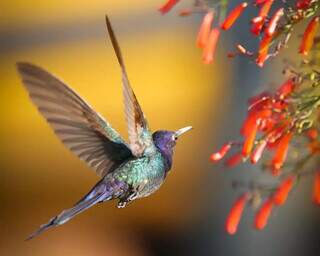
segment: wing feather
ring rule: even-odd
[[[81,159],[85,161],[89,166],[95,170],[98,175],[103,176],[127,159],[133,156],[131,151],[118,133],[110,125],[70,88],[65,84],[52,75],[41,68],[29,63],[17,63],[19,73],[33,103],[37,106],[39,111],[46,119],[57,135],[64,144]]]
[[[106,20],[107,30],[109,35],[120,66],[122,75],[123,93],[125,108],[125,114],[128,127],[129,138],[130,146],[132,153],[137,157],[147,154],[147,151],[152,153],[155,149],[152,138],[152,134],[149,129],[147,121],[136,97],[133,91],[129,81],[125,66],[121,52],[120,48],[110,22],[108,16],[106,16]]]

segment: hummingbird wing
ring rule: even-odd
[[[154,152],[156,148],[153,142],[151,130],[150,132],[147,121],[135,95],[130,84],[121,52],[120,48],[110,22],[108,16],[106,16],[106,22],[108,33],[110,37],[111,41],[119,63],[121,68],[122,76],[123,92],[125,107],[125,111],[126,119],[128,127],[129,138],[129,142],[131,150],[134,156],[139,157],[146,154]]]
[[[117,166],[132,156],[131,151],[119,134],[113,129],[109,123],[105,120],[86,103],[83,99],[64,83],[43,69],[32,64],[26,63],[17,63],[18,71],[33,103],[37,106],[40,112],[48,122],[62,142],[81,159],[85,161],[99,175],[103,177],[109,172],[113,171]]]

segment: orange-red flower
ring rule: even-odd
[[[281,139],[283,135],[286,131],[287,127],[289,126],[291,121],[287,120],[279,126],[273,129],[268,135],[268,146],[267,144],[268,149],[277,149],[280,143]]]
[[[283,165],[285,160],[287,156],[288,149],[290,141],[292,138],[293,134],[292,132],[288,132],[280,138],[279,143],[276,150],[275,154],[272,160],[272,163],[273,173],[275,176],[280,174],[280,170]]]
[[[265,149],[267,144],[267,140],[263,140],[259,142],[251,156],[251,162],[252,164],[256,164],[260,159]]]
[[[253,19],[252,20],[251,32],[255,35],[259,35],[263,27],[264,23],[264,18],[263,18],[259,16]]]
[[[320,142],[316,140],[311,141],[308,145],[308,149],[309,148],[311,154],[315,155],[316,154],[320,154]]]
[[[277,95],[278,95],[280,99],[283,99],[290,95],[294,90],[296,88],[296,84],[295,84],[293,79],[291,78],[290,78],[284,83],[283,83],[277,91]]]
[[[226,160],[225,164],[226,166],[231,168],[241,163],[243,158],[242,155],[241,151],[240,153],[236,153]]]
[[[259,5],[264,3],[269,0],[256,0],[255,3],[257,5]]]
[[[267,223],[273,208],[273,200],[274,199],[270,198],[266,200],[258,211],[255,217],[255,225],[256,229],[261,230],[265,227]]]
[[[267,17],[274,0],[266,0],[264,1],[260,1],[260,2],[262,5],[260,9],[258,17],[252,20],[253,24],[251,30],[252,33],[256,35],[259,35],[263,26],[265,22],[266,17]]]
[[[247,2],[244,2],[240,4],[231,11],[222,24],[221,27],[223,30],[227,30],[231,28],[231,27],[239,17],[242,13],[244,9],[248,6]]]
[[[197,47],[202,48],[204,48],[207,44],[209,37],[210,32],[212,23],[214,18],[214,13],[211,11],[204,16],[201,24],[199,30],[196,42]]]
[[[226,143],[228,144],[224,144],[220,150],[218,152],[214,153],[210,156],[210,160],[213,162],[215,162],[221,160],[230,149],[231,149],[232,143]]]
[[[227,232],[232,235],[236,233],[239,223],[243,213],[243,211],[247,202],[249,198],[249,194],[247,193],[245,193],[238,198],[233,205],[229,214],[226,221],[225,227]]]
[[[308,137],[309,137],[310,140],[314,140],[318,137],[318,133],[319,134],[317,129],[313,128],[310,129],[306,132]]]
[[[273,198],[274,204],[278,205],[278,206],[282,205],[286,202],[288,195],[292,189],[295,181],[295,176],[290,176],[288,177],[282,181],[280,185],[274,194]]]
[[[315,173],[314,181],[313,192],[313,199],[314,203],[318,204],[319,206],[320,204],[320,170]]]
[[[272,5],[274,1],[275,0],[267,0],[265,1],[264,1],[259,13],[259,16],[264,18],[267,17]]]
[[[249,108],[250,112],[252,109],[261,109],[261,107],[263,107],[267,105],[269,105],[269,103],[271,100],[272,95],[270,93],[266,92],[263,92],[259,94],[252,97],[248,99]]]
[[[246,137],[252,134],[252,130],[256,128],[255,127],[259,121],[267,118],[271,116],[272,114],[272,110],[268,109],[264,109],[260,110],[261,109],[255,110],[257,109],[252,109],[249,113],[248,117],[245,120],[241,129],[241,134]]]
[[[273,36],[275,32],[277,25],[280,19],[284,14],[284,10],[285,9],[281,8],[276,11],[276,12],[272,17],[269,23],[267,29],[266,27],[266,31],[265,31],[268,36]]]
[[[161,6],[158,10],[163,14],[165,14],[171,10],[179,1],[180,0],[169,0]]]
[[[258,128],[258,123],[256,122],[253,124],[252,124],[250,133],[246,136],[243,146],[242,150],[242,154],[244,157],[248,157],[250,154],[253,148],[257,132]]]
[[[296,8],[299,9],[306,9],[310,6],[311,2],[311,0],[297,0],[296,4]]]
[[[265,35],[263,39],[262,39],[260,43],[258,52],[258,56],[256,60],[257,65],[261,67],[263,67],[264,63],[267,59],[268,57],[268,53],[271,41],[272,41],[272,36],[266,35]]]
[[[188,8],[184,8],[186,9],[181,9],[179,12],[179,16],[185,17],[191,15],[192,13],[192,9]]]
[[[205,64],[209,64],[213,62],[215,50],[217,45],[220,33],[220,30],[217,28],[215,28],[211,30],[208,41],[203,50],[203,61]]]
[[[317,16],[312,19],[308,25],[304,33],[303,38],[301,42],[300,48],[299,52],[304,55],[308,55],[309,52],[313,45],[315,34],[319,25],[319,17]]]

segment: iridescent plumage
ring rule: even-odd
[[[29,63],[18,63],[17,68],[24,84],[29,93],[30,98],[64,144],[98,174],[102,179],[91,189],[89,193],[71,208],[64,211],[50,220],[47,224],[43,225],[27,239],[30,239],[51,227],[63,224],[81,212],[97,203],[113,199],[119,199],[118,208],[124,207],[130,202],[138,198],[147,196],[154,192],[160,187],[172,165],[173,148],[176,143],[176,139],[183,133],[192,128],[186,127],[175,132],[169,131],[158,131],[152,134],[136,97],[130,85],[119,46],[107,16],[106,18],[107,27],[122,73],[122,80],[125,105],[125,113],[128,126],[129,144],[124,141],[115,129],[95,111],[79,96],[68,86],[51,74],[41,68]]]

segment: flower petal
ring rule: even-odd
[[[268,221],[273,208],[273,200],[274,199],[270,198],[266,200],[258,211],[255,217],[255,225],[256,229],[261,230],[265,227]]]
[[[279,143],[276,150],[275,154],[272,160],[273,174],[276,176],[280,174],[279,172],[284,163],[286,159],[288,150],[289,144],[292,138],[293,134],[292,132],[288,132],[280,138]]]
[[[203,51],[203,61],[205,64],[209,64],[213,62],[215,50],[217,45],[220,33],[220,31],[218,28],[214,28],[210,33],[208,41]]]
[[[315,204],[320,205],[320,170],[315,173],[314,181],[313,192],[313,200]]]
[[[317,16],[312,19],[308,25],[304,33],[303,38],[301,42],[299,53],[303,54],[304,55],[308,55],[309,52],[313,45],[315,34],[319,25],[319,17]]]
[[[212,23],[214,18],[214,13],[211,11],[204,16],[201,24],[199,30],[196,42],[197,47],[202,48],[204,48],[207,44],[209,37],[210,32]]]
[[[179,1],[180,0],[169,0],[161,6],[158,10],[163,14],[165,14],[171,10]]]
[[[236,232],[246,204],[248,199],[249,199],[249,194],[247,193],[245,193],[238,198],[233,205],[227,218],[225,226],[226,230],[229,234],[234,235]]]
[[[231,11],[222,24],[221,27],[223,30],[227,30],[231,28],[232,26],[236,21],[242,13],[244,9],[248,6],[248,3],[246,2],[244,2],[240,4]]]
[[[288,195],[292,189],[295,181],[295,176],[289,176],[281,182],[280,186],[279,186],[274,195],[273,198],[274,203],[279,206],[284,204],[286,202]]]

